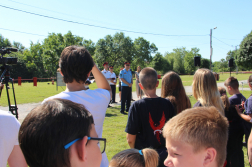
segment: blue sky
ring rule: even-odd
[[[143,37],[152,43],[155,43],[160,53],[171,52],[174,48],[183,47],[189,50],[193,47],[198,47],[203,58],[210,58],[210,28],[218,27],[213,32],[213,37],[212,41],[213,49],[213,61],[218,61],[222,58],[225,58],[228,51],[234,50],[236,45],[239,45],[245,35],[251,32],[252,28],[251,15],[252,0],[244,0],[240,1],[236,0],[214,0],[210,1],[196,0],[175,0],[177,1],[165,0],[161,1],[135,0],[120,1],[84,0],[80,1],[74,0],[69,1],[63,0],[45,0],[41,1],[31,0],[1,0],[0,5],[22,10],[39,14],[82,23],[118,29],[148,33],[171,35],[203,35],[201,36],[159,36],[124,32],[125,36],[129,36],[133,40],[139,37]],[[12,41],[20,42],[28,48],[31,42],[41,41],[51,32],[66,34],[69,30],[74,34],[91,40],[96,43],[100,38],[104,38],[108,34],[113,35],[118,31],[71,23],[50,19],[29,14],[5,8],[0,6],[0,34]],[[32,35],[9,31],[7,30],[12,30],[30,33],[39,35]]]

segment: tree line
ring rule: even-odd
[[[155,44],[150,42],[142,37],[139,37],[133,40],[121,32],[116,33],[113,35],[108,35],[100,39],[95,43],[91,40],[87,40],[82,37],[74,35],[70,31],[63,35],[60,33],[49,33],[47,37],[41,42],[31,43],[29,48],[25,48],[21,43],[17,42],[11,43],[9,39],[5,38],[0,34],[0,48],[7,47],[14,47],[18,49],[18,52],[7,55],[9,57],[18,57],[18,64],[12,66],[11,75],[12,78],[16,78],[19,76],[23,78],[42,77],[42,78],[56,76],[56,71],[58,67],[58,63],[62,50],[67,46],[72,45],[85,46],[90,53],[100,69],[102,69],[103,62],[107,61],[109,64],[114,66],[115,73],[118,74],[121,67],[123,67],[123,62],[127,61],[131,61],[131,68],[134,72],[139,65],[143,68],[149,66],[157,70],[159,74],[163,74],[168,71],[172,70],[180,74],[193,74],[197,68],[194,65],[194,57],[197,56],[201,57],[199,48],[195,47],[188,50],[184,47],[176,48],[171,52],[167,52],[163,55],[157,51],[158,49]],[[228,61],[231,57],[235,59],[235,66],[230,70],[234,71],[238,66],[240,70],[250,70],[252,61],[252,30],[251,33],[244,37],[239,49],[228,52],[226,58],[212,63],[212,68],[214,72],[229,71],[228,65]],[[209,68],[210,64],[209,59],[201,58],[201,68]]]

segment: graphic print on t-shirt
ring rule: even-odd
[[[160,134],[162,133],[162,129],[166,121],[166,120],[165,116],[164,111],[163,111],[161,119],[159,122],[160,123],[155,123],[152,118],[150,112],[149,113],[149,121],[150,125],[154,132],[154,137],[155,135],[157,139],[160,144],[161,144],[160,139]]]

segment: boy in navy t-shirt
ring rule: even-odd
[[[161,98],[156,95],[156,88],[159,83],[157,80],[157,73],[153,68],[147,67],[142,70],[139,76],[140,83],[146,96],[146,98],[137,101],[132,104],[129,110],[128,122],[126,127],[125,132],[127,132],[127,142],[131,148],[141,149],[149,147],[156,149],[160,157],[159,166],[164,166],[163,162],[167,156],[167,153],[165,145],[165,140],[162,134],[163,127],[167,121],[175,115],[175,111],[171,102],[167,99]]]
[[[227,147],[227,166],[225,167],[234,167],[238,166],[240,167],[244,167],[244,154],[242,149],[243,145],[243,136],[247,134],[247,132],[249,136],[249,127],[247,131],[247,123],[244,121],[242,119],[238,114],[236,111],[235,106],[239,105],[243,102],[241,101],[246,101],[246,98],[240,93],[239,88],[239,84],[238,80],[234,77],[229,77],[224,83],[228,93],[233,96],[229,97],[230,106],[229,111],[225,112],[225,116],[228,118],[229,124],[229,133]]]

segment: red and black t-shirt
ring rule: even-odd
[[[141,149],[149,147],[156,149],[166,148],[165,147],[165,139],[163,138],[162,131],[163,127],[168,120],[174,116],[175,116],[175,111],[172,104],[171,103],[168,99],[164,99],[164,98],[159,97],[157,98],[148,98],[142,99],[133,103],[130,108],[129,110],[128,119],[127,125],[125,131],[126,132],[132,135],[136,135],[135,148],[137,149]]]

